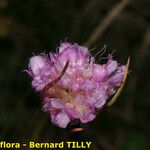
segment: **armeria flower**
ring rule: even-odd
[[[95,118],[97,113],[105,104],[110,96],[115,93],[117,89],[121,84],[125,70],[125,65],[119,65],[110,55],[108,58],[108,62],[102,65],[94,63],[94,58],[89,55],[88,49],[77,44],[66,43],[62,43],[59,48],[59,53],[50,53],[49,55],[41,54],[37,56],[34,56],[30,59],[28,67],[28,72],[32,79],[32,85],[34,89],[42,94],[43,98],[43,110],[50,114],[52,123],[62,128],[66,128],[69,122],[73,122],[74,120],[79,119],[82,123],[86,123],[91,121]]]

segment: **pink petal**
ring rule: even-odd
[[[61,112],[57,114],[54,119],[53,122],[55,124],[62,128],[66,128],[68,124],[70,121],[70,119],[66,113],[62,112]]]
[[[93,114],[88,114],[86,115],[82,115],[84,116],[80,118],[80,119],[82,123],[86,123],[91,121],[97,116]]]
[[[32,73],[33,76],[35,76],[39,75],[41,70],[44,68],[46,61],[42,56],[33,56],[30,60],[29,65],[29,69]]]
[[[52,99],[51,97],[50,102],[53,108],[60,109],[61,109],[65,106],[64,105],[61,100],[53,98]]]

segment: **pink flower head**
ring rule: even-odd
[[[59,48],[59,53],[51,53],[47,55],[42,54],[37,56],[33,56],[29,61],[28,72],[32,79],[32,85],[34,89],[42,94],[43,98],[43,109],[50,114],[52,123],[62,128],[66,128],[69,122],[73,122],[74,120],[79,119],[82,123],[86,123],[91,121],[95,118],[97,113],[105,104],[110,95],[114,93],[120,85],[122,81],[125,70],[125,65],[120,66],[116,61],[112,59],[112,56],[109,56],[107,63],[102,65],[94,63],[94,58],[89,55],[88,49],[77,44],[66,43],[62,43]]]

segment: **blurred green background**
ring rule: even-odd
[[[94,141],[92,145],[92,149],[97,150],[150,150],[150,78],[150,4],[150,0],[124,0],[123,2],[118,0],[0,0],[0,140],[15,141],[25,142],[30,140],[41,141],[69,139],[68,131],[59,128],[51,124],[49,115],[44,113],[41,106],[42,101],[38,93],[34,92],[31,86],[31,80],[27,74],[21,70],[27,69],[29,58],[34,54],[45,52],[55,51],[61,41],[65,41],[76,42],[82,45],[86,43],[90,49],[96,48],[91,52],[93,56],[105,45],[107,45],[107,52],[103,55],[116,51],[112,56],[122,63],[126,63],[127,57],[131,54],[131,64],[127,82],[117,102],[110,108],[105,108],[100,112],[95,120],[89,124],[83,125],[85,129],[84,136]],[[87,42],[99,26],[101,33],[90,43]],[[101,58],[97,55],[97,62]],[[114,16],[115,11],[119,11]]]

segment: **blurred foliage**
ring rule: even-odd
[[[127,136],[126,137],[126,138],[123,145],[123,150],[140,150],[144,149],[144,150],[148,149],[149,142],[148,139],[141,135],[136,133],[132,133]]]
[[[69,138],[66,130],[63,130],[51,124],[49,116],[44,113],[41,108],[41,103],[40,96],[31,88],[31,81],[27,75],[23,70],[27,68],[28,63],[28,59],[33,53],[37,54],[44,51],[47,52],[54,51],[58,47],[60,42],[65,40],[82,44],[85,42],[99,23],[120,0],[113,0],[66,0],[62,1],[58,0],[0,0],[0,102],[0,140],[6,139],[11,140],[28,141],[31,139],[45,141],[50,140],[59,140]],[[94,141],[93,149],[116,150],[146,150],[150,149],[149,141],[150,139],[150,86],[150,70],[149,66],[150,60],[150,4],[150,0],[131,0],[127,6],[113,21],[104,33],[90,48],[96,48],[91,52],[94,56],[106,43],[107,47],[107,51],[105,55],[115,50],[114,57],[122,63],[126,62],[128,55],[132,56],[129,77],[126,85],[116,104],[109,109],[105,108],[99,114],[95,120],[89,124],[83,125],[85,129],[84,137]],[[96,61],[99,61],[99,56]]]

